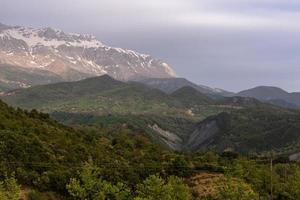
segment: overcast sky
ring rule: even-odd
[[[53,27],[72,32],[89,33],[95,35],[99,40],[108,45],[131,49],[150,54],[167,62],[177,71],[178,76],[185,77],[197,83],[233,91],[237,91],[259,85],[272,85],[281,87],[289,91],[300,91],[300,0],[295,0],[0,0],[0,22],[11,25],[22,25],[34,27]]]

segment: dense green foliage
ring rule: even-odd
[[[230,113],[222,113],[215,117],[209,118],[205,123],[216,121],[219,129],[218,133],[214,137],[214,141],[210,146],[216,150],[221,151],[229,148],[242,153],[252,154],[274,151],[279,154],[286,153],[292,153],[300,149],[300,139],[299,135],[300,125],[300,112],[295,110],[288,110],[276,107],[259,106],[251,108],[237,110]]]
[[[175,134],[179,137],[185,142],[188,138],[189,134],[195,129],[196,121],[190,118],[185,118],[173,116],[146,115],[105,115],[101,116],[85,114],[75,114],[69,113],[55,112],[51,114],[53,118],[65,124],[73,126],[80,125],[84,125],[101,127],[112,126],[125,126],[135,130],[145,131],[155,142],[161,143],[160,139],[156,132],[148,125],[158,125],[161,129],[170,131]]]
[[[261,153],[273,150],[279,153],[289,153],[300,149],[298,133],[300,121],[300,112],[281,108],[262,103],[252,98],[234,97],[214,100],[192,88],[186,87],[180,89],[169,95],[158,90],[149,88],[137,83],[126,83],[114,80],[108,76],[102,76],[75,82],[60,83],[42,86],[38,86],[22,90],[18,90],[2,98],[13,105],[31,109],[32,108],[48,112],[57,120],[69,125],[96,125],[97,127],[112,126],[120,127],[124,125],[130,129],[138,130],[148,135],[158,143],[176,150],[190,150],[194,151],[212,149],[222,152],[225,148],[244,153]],[[192,134],[198,131],[197,126],[206,135],[199,139],[202,147],[189,148],[188,142]],[[206,129],[206,122],[217,121],[217,135]],[[210,118],[205,120],[202,127],[200,121],[210,116]],[[208,137],[207,141],[202,142],[201,139]]]
[[[54,111],[77,113],[85,113],[98,115],[109,114],[154,114],[173,115],[187,117],[193,117],[197,119],[202,119],[212,114],[216,114],[229,109],[218,105],[209,97],[191,88],[184,88],[170,95],[166,94],[159,90],[150,88],[138,83],[126,83],[115,80],[106,75],[99,77],[86,79],[81,81],[75,82],[60,83],[41,86],[37,86],[25,89],[18,90],[5,96],[0,97],[6,102],[12,105],[28,109],[36,109],[50,113]],[[206,107],[209,103],[210,107]]]
[[[3,200],[19,200],[20,192],[20,187],[17,183],[16,179],[12,177],[8,178],[5,178],[4,181],[0,181],[0,199]]]
[[[16,110],[0,103],[0,136],[1,140],[0,151],[1,156],[0,167],[0,178],[4,177],[8,174],[15,173],[16,177],[21,184],[31,186],[43,191],[55,191],[67,195],[66,186],[77,171],[80,171],[83,163],[90,159],[101,172],[103,180],[109,183],[112,187],[121,183],[132,189],[152,174],[159,174],[164,177],[175,175],[182,175],[178,171],[177,166],[182,166],[182,164],[178,165],[178,160],[184,159],[182,155],[163,150],[159,146],[154,144],[140,131],[117,126],[102,128],[91,128],[84,131],[77,130],[63,126],[49,119],[48,115],[40,113],[36,111],[27,112],[20,109]],[[182,162],[187,165],[183,167],[188,168],[187,163]]]
[[[169,177],[167,181],[166,181],[159,177],[153,175],[148,178],[142,183],[137,186],[137,196],[134,200],[154,200],[158,199],[169,200],[189,200],[191,199],[191,195],[188,187],[184,184],[182,179],[173,176]]]
[[[98,199],[103,200],[107,199],[124,200],[142,200],[140,199],[149,200],[154,200],[158,199],[165,200],[191,200],[191,195],[188,186],[184,184],[183,180],[179,178],[172,176],[166,181],[158,176],[153,175],[149,176],[146,180],[136,186],[136,191],[132,193],[130,188],[126,185],[120,182],[116,183],[115,185],[102,179],[104,175],[102,169],[98,167],[93,165],[92,161],[88,161],[84,166],[82,171],[79,176],[79,179],[72,178],[67,186],[68,191],[73,199]]]
[[[197,169],[206,170],[198,174],[214,173],[218,172],[219,176],[216,177],[215,175],[211,175],[211,182],[203,176],[195,181],[191,181],[190,187],[193,188],[194,199],[212,199],[219,200],[227,199],[231,200],[240,199],[250,200],[255,199],[266,200],[270,199],[279,200],[295,200],[300,199],[299,191],[300,183],[300,167],[299,163],[295,163],[279,157],[272,158],[270,157],[241,157],[231,153],[224,153],[220,155],[209,152],[205,154],[193,155],[193,162]],[[206,194],[198,193],[200,192],[209,191],[210,186],[214,189]]]
[[[206,95],[201,93],[197,90],[191,87],[184,87],[180,89],[171,94],[171,96],[179,100],[185,105],[188,106],[192,107],[195,105],[207,105],[215,103],[213,102],[215,101]]]
[[[85,164],[82,171],[79,176],[79,180],[74,178],[71,179],[69,184],[67,185],[67,189],[72,198],[77,199],[105,199],[110,198],[118,200],[125,200],[131,198],[131,193],[129,188],[125,185],[121,183],[114,185],[109,182],[102,180],[103,173],[101,169],[93,165],[91,161]]]
[[[191,117],[185,118],[178,116],[170,117],[172,116],[144,115],[106,115],[102,116],[83,114],[75,114],[56,112],[51,115],[59,121],[71,125],[81,124],[82,125],[89,125],[106,126],[107,124],[114,125],[126,125],[132,128],[144,131],[157,141],[161,141],[158,134],[148,126],[156,124],[161,128],[169,131],[177,135],[183,140],[183,144],[188,141],[191,135],[196,130],[201,136],[202,132],[210,133],[208,124],[215,122],[218,129],[217,133],[208,137],[207,142],[208,146],[204,151],[211,149],[221,152],[227,149],[246,154],[257,154],[266,153],[273,151],[278,154],[290,154],[296,152],[300,149],[300,139],[299,135],[300,125],[300,112],[296,110],[290,110],[263,104],[226,112],[210,117],[199,123]],[[189,150],[188,145],[185,150]],[[194,152],[198,149],[192,149]]]
[[[68,111],[75,109],[73,113],[67,112],[55,112],[52,116],[65,123],[73,125],[73,128],[62,125],[49,118],[49,114],[44,114],[35,110],[27,111],[11,108],[0,101],[0,181],[0,198],[17,198],[19,191],[18,183],[33,188],[37,191],[29,194],[30,198],[39,199],[44,191],[53,191],[68,199],[149,200],[164,200],[213,199],[217,200],[254,199],[300,199],[300,167],[298,163],[289,162],[285,159],[275,159],[270,168],[270,157],[261,157],[263,153],[274,151],[276,156],[280,154],[299,150],[300,115],[298,111],[283,109],[259,103],[253,99],[237,98],[227,98],[215,103],[215,105],[194,104],[173,96],[167,95],[159,91],[145,88],[137,84],[130,85],[115,81],[108,85],[103,83],[103,79],[90,79],[73,84],[62,83],[60,89],[41,86],[26,90],[21,90],[22,95],[14,100],[20,102],[24,101],[27,105],[35,105],[35,101],[29,102],[28,99],[38,100],[41,109],[56,109],[60,106]],[[215,120],[219,130],[212,138],[209,148],[221,153],[225,148],[253,156],[254,157],[243,157],[231,152],[217,154],[210,152],[195,154],[172,152],[162,147],[148,138],[149,134],[155,140],[155,134],[149,126],[156,124],[161,128],[171,131],[184,140],[188,140],[189,134],[204,123]],[[193,190],[192,197],[189,188],[206,187],[205,183],[198,182],[191,184],[191,178],[206,173],[213,173],[221,175],[216,181],[212,181],[213,192],[203,197]],[[193,116],[194,112],[201,113],[201,109],[209,109],[209,115],[222,111],[228,111],[197,124],[198,116]],[[96,113],[88,113],[94,110],[98,112],[100,107],[104,109],[111,108],[104,116],[102,112]],[[7,174],[14,174],[18,182],[13,179],[7,179]],[[82,96],[79,104],[73,97]],[[181,115],[189,108],[193,113]],[[101,92],[97,93],[100,84],[102,88]],[[95,81],[94,87],[90,87],[91,82]],[[103,77],[110,81],[110,77]],[[177,115],[171,116],[173,111]]]
[[[231,178],[227,178],[224,180],[225,184],[221,182],[222,183],[221,185],[219,181],[218,190],[219,194],[217,195],[216,195],[215,199],[222,200],[257,200],[259,199],[259,195],[252,190],[251,186],[250,186],[243,181],[242,181],[238,179]]]

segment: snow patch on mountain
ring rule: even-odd
[[[51,28],[41,28],[15,27],[3,25],[0,28],[0,63],[8,64],[30,69],[31,68],[40,68],[57,74],[68,80],[77,80],[82,78],[107,74],[117,79],[125,81],[135,79],[139,77],[160,78],[176,77],[175,71],[165,62],[154,58],[149,55],[138,53],[132,50],[110,47],[97,40],[94,36],[86,34],[66,33],[60,30]]]
[[[89,36],[83,36],[75,34],[71,34],[67,35],[61,31],[59,30],[55,30],[50,28],[44,29],[39,29],[19,27],[13,27],[15,28],[8,29],[4,31],[0,35],[1,39],[8,39],[12,38],[23,41],[27,44],[29,48],[32,48],[39,45],[50,47],[54,47],[57,48],[57,47],[62,45],[78,47],[91,48],[98,48],[103,46],[103,44],[98,41],[93,37]],[[53,32],[54,35],[58,36],[63,35],[69,37],[58,37],[56,38],[46,37],[48,32]],[[67,38],[69,40],[64,40]]]

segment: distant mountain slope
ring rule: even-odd
[[[146,79],[142,79],[138,81],[150,87],[159,89],[165,92],[170,94],[183,87],[189,86],[205,94],[219,95],[224,96],[231,96],[233,93],[220,89],[212,88],[206,86],[198,85],[184,78],[150,78]]]
[[[219,151],[223,151],[227,149],[245,153],[259,153],[273,150],[278,153],[299,151],[300,147],[300,136],[299,132],[300,128],[300,113],[297,111],[292,111],[274,107],[256,107],[258,108],[253,108],[238,110],[228,113],[223,113],[207,119],[199,124],[195,131],[191,134],[189,142],[186,144],[186,148],[193,151],[199,151],[197,150],[205,151],[209,149],[214,149]]]
[[[58,121],[71,126],[86,125],[93,126],[91,125],[104,126],[108,126],[112,125],[117,126],[125,126],[130,127],[136,130],[142,130],[150,136],[155,141],[163,146],[173,150],[182,150],[183,145],[186,141],[190,133],[194,130],[196,123],[195,121],[190,119],[173,116],[165,116],[156,114],[152,115],[151,114],[143,115],[144,114],[136,115],[102,115],[82,114],[59,112],[55,112],[50,115]]]
[[[226,97],[221,99],[217,101],[217,104],[221,105],[243,107],[254,107],[262,105],[269,106],[264,104],[260,101],[255,98],[249,97],[243,97],[235,96],[233,97]]]
[[[91,78],[75,82],[65,82],[41,86],[37,86],[26,89],[15,90],[15,91],[6,93],[1,98],[12,105],[30,109],[35,108],[49,112],[56,111],[81,112],[90,113],[88,112],[105,114],[112,113],[128,113],[158,111],[156,109],[163,110],[180,109],[184,107],[181,102],[157,89],[152,89],[137,83],[127,83],[115,80],[107,75],[103,75],[103,76]]]
[[[260,99],[268,100],[275,99],[285,99],[289,97],[289,93],[281,89],[282,88],[267,86],[260,86],[251,89],[242,91],[237,94],[237,95],[242,96],[254,97]]]
[[[98,115],[109,114],[155,114],[177,116],[190,117],[198,119],[202,119],[208,116],[212,115],[235,108],[218,105],[215,100],[193,88],[189,87],[185,87],[178,90],[171,94],[167,94],[157,89],[152,88],[136,82],[123,82],[115,80],[107,75],[90,78],[84,80],[73,82],[66,82],[32,87],[25,89],[20,89],[2,94],[0,98],[11,105],[27,109],[36,109],[50,113],[55,111],[75,113],[90,113]]]
[[[149,134],[160,143],[166,145],[170,148],[177,150],[198,151],[212,149],[219,151],[230,149],[243,153],[254,152],[261,153],[265,151],[290,152],[300,150],[300,115],[298,111],[281,108],[247,97],[229,97],[219,101],[215,101],[191,87],[184,87],[169,95],[159,90],[150,88],[138,83],[127,83],[115,80],[105,75],[74,82],[59,83],[16,90],[5,94],[1,98],[12,105],[30,109],[34,108],[52,113],[59,120],[66,123],[74,121],[81,124],[99,124],[103,123],[132,126]],[[198,122],[206,117],[210,117],[202,121]]]
[[[55,74],[66,81],[70,81],[79,80],[84,78],[108,74],[116,79],[125,81],[142,77],[168,78],[176,76],[174,70],[167,64],[163,61],[154,58],[149,55],[141,54],[131,50],[110,47],[97,40],[94,36],[71,33],[66,33],[60,30],[49,28],[34,28],[0,25],[0,63],[20,67],[29,71],[36,69],[47,71]]]
[[[299,109],[300,107],[300,92],[292,92],[294,93],[290,93],[290,97],[292,104],[294,104],[298,106]]]
[[[188,86],[186,86],[177,90],[171,94],[171,96],[179,100],[185,104],[187,106],[193,106],[199,104],[205,105],[206,104],[213,104],[214,102],[214,100],[207,96],[208,95],[203,94],[197,90],[192,87]]]
[[[112,124],[120,126],[124,124],[133,126],[146,132],[159,143],[172,149],[181,150],[183,141],[185,141],[192,129],[195,121],[187,110],[196,105],[206,105],[214,101],[192,88],[183,88],[171,95],[166,94],[159,90],[150,88],[138,83],[127,83],[115,80],[107,75],[90,78],[84,80],[73,82],[66,82],[40,86],[35,86],[25,89],[21,89],[6,93],[1,98],[11,105],[28,109],[37,109],[49,112],[58,120],[61,122],[74,125],[77,124],[99,124],[103,121],[105,125]],[[224,111],[217,108],[212,111],[215,114]],[[201,110],[202,119],[208,114]]]
[[[235,109],[212,116],[200,122],[190,118],[167,116],[158,113],[154,114],[136,115],[99,115],[76,113],[70,113],[56,112],[52,114],[54,118],[64,123],[75,125],[81,124],[86,125],[105,125],[112,124],[125,125],[143,130],[154,138],[157,142],[174,150],[181,150],[195,152],[200,151],[215,150],[221,152],[225,150],[230,150],[245,154],[252,153],[259,153],[257,154],[273,151],[280,154],[284,153],[291,154],[300,150],[300,136],[299,132],[300,124],[300,111],[290,110],[262,103],[254,99],[248,99],[243,101],[238,98],[245,106],[248,102],[249,107],[240,107],[240,109]]]
[[[104,121],[108,124],[112,122],[119,125],[127,124],[143,130],[154,138],[160,143],[166,145],[172,149],[181,150],[183,143],[186,139],[196,121],[211,115],[219,113],[228,109],[221,106],[215,106],[213,100],[196,90],[188,87],[180,89],[169,95],[157,89],[153,89],[145,86],[139,83],[129,83],[116,80],[107,75],[90,78],[84,80],[73,82],[65,82],[39,86],[35,86],[25,89],[20,89],[5,93],[1,98],[6,102],[14,106],[29,109],[36,109],[52,113],[55,118],[65,123],[74,121],[78,124],[90,124],[91,122],[98,123]]]
[[[36,85],[41,84],[41,85],[53,83],[63,81],[63,79],[59,76],[53,73],[46,71],[38,69],[25,69],[20,67],[4,64],[0,64],[0,91],[6,91],[15,89],[20,88],[24,88],[28,87],[32,85]]]
[[[277,105],[284,107],[293,108],[300,108],[300,97],[299,93],[289,93],[280,88],[267,86],[261,86],[250,89],[242,91],[236,94],[237,96],[250,97],[251,97],[264,101]]]

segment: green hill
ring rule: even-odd
[[[260,86],[254,88],[242,91],[237,94],[239,96],[247,97],[251,97],[276,105],[283,107],[290,108],[299,109],[300,103],[300,97],[298,93],[290,93],[282,89],[277,87],[267,86]]]
[[[101,125],[110,124],[114,126],[121,126],[125,125],[144,132],[158,143],[175,150],[198,151],[212,149],[220,151],[231,149],[238,152],[248,153],[252,152],[261,153],[266,151],[275,150],[279,152],[290,152],[298,150],[298,132],[299,112],[270,105],[248,97],[229,97],[218,100],[214,100],[190,87],[184,87],[169,95],[159,90],[147,87],[138,83],[126,83],[115,80],[108,76],[102,76],[79,81],[53,84],[17,90],[2,96],[3,100],[12,105],[28,109],[36,109],[50,113],[53,117],[61,122],[74,126],[79,125]]]
[[[20,179],[23,184],[34,185],[34,182],[39,180],[44,172],[48,172],[47,177],[52,176],[55,171],[58,172],[66,173],[66,171],[61,171],[57,168],[62,168],[68,165],[68,163],[78,163],[85,160],[87,155],[87,149],[83,150],[82,146],[84,139],[84,135],[69,128],[58,124],[49,118],[47,114],[42,114],[35,111],[29,112],[18,109],[17,110],[7,106],[7,105],[0,101],[0,136],[1,140],[0,151],[1,157],[0,166],[0,176],[3,177],[7,173],[16,172],[17,170],[16,176]],[[56,187],[54,177],[50,180],[49,184],[58,189],[62,187],[59,176],[55,175],[58,182]]]
[[[202,122],[199,123],[186,147],[194,151],[205,151],[209,149],[213,149],[218,151],[231,150],[243,153],[261,153],[273,151],[277,153],[290,153],[300,151],[300,111],[289,110],[272,106],[259,106],[250,108],[236,110],[229,113],[222,113],[214,117],[210,117]]]
[[[98,115],[113,114],[153,114],[190,117],[194,117],[198,119],[202,119],[212,114],[217,114],[225,109],[214,105],[214,101],[205,95],[191,88],[183,88],[169,95],[157,89],[153,89],[138,83],[126,83],[115,80],[106,75],[99,77],[91,78],[76,82],[69,82],[46,85],[17,90],[2,95],[1,99],[11,105],[27,109],[37,109],[41,111],[50,113],[55,111],[58,112],[85,113]],[[211,103],[209,109],[203,107]]]
[[[3,99],[7,99],[10,103],[17,106],[29,108],[29,109],[42,107],[51,104],[59,102],[63,102],[77,99],[83,97],[96,95],[99,92],[103,92],[110,89],[114,89],[120,87],[125,87],[125,84],[122,83],[113,79],[108,76],[104,76],[100,78],[92,78],[76,82],[65,82],[53,84],[37,86],[25,89],[21,89],[10,92],[8,96],[4,96]]]
[[[88,160],[92,160],[102,174],[102,179],[114,183],[121,182],[127,184],[130,188],[141,182],[151,174],[170,172],[171,161],[177,154],[165,150],[154,144],[146,137],[142,130],[109,124],[104,127],[86,127],[82,129],[75,129],[61,125],[50,119],[48,115],[40,113],[34,110],[30,112],[12,108],[0,101],[0,153],[1,157],[0,164],[0,180],[10,174],[14,174],[20,184],[36,188],[41,191],[54,191],[66,196],[66,186],[72,177],[76,177],[77,173]]]
[[[183,154],[167,151],[152,143],[148,139],[138,127],[129,127],[129,124],[125,125],[126,119],[113,116],[98,118],[86,118],[86,123],[103,122],[97,126],[87,126],[76,129],[64,126],[50,119],[48,115],[34,111],[29,112],[9,107],[4,103],[0,101],[0,176],[1,184],[0,194],[3,195],[3,190],[12,186],[15,187],[7,176],[12,174],[22,186],[22,191],[35,190],[30,192],[30,197],[37,199],[57,199],[56,196],[61,196],[61,199],[80,199],[83,190],[86,199],[91,199],[100,192],[108,199],[126,195],[122,199],[131,200],[142,192],[147,195],[167,193],[178,195],[187,194],[188,188],[183,186],[183,181],[170,176],[181,176],[192,190],[193,197],[183,199],[200,199],[204,198],[223,199],[238,199],[242,196],[248,199],[268,199],[270,192],[270,183],[265,180],[270,180],[270,173],[273,177],[273,185],[274,199],[299,199],[297,189],[299,185],[299,167],[297,163],[286,163],[274,158],[274,170],[270,172],[269,157],[244,158],[232,153],[217,154],[210,152],[203,154]],[[243,128],[249,128],[247,121],[265,131],[280,127],[289,126],[299,130],[297,112],[273,108],[275,110],[238,110],[233,115],[221,114],[217,123],[222,131],[231,130],[234,138],[238,139],[237,131],[233,131],[236,123],[232,124],[229,122],[240,122]],[[297,141],[295,135],[287,133],[281,138],[283,144],[287,136]],[[171,124],[175,121],[186,124],[178,119],[169,119],[165,124]],[[267,119],[274,122],[268,126],[264,124]],[[165,119],[158,119],[153,116],[152,120],[158,122]],[[228,132],[224,132],[218,141],[219,145],[222,138]],[[116,124],[115,120],[120,121],[120,126]],[[215,118],[210,118],[201,123],[209,121]],[[1,180],[8,180],[6,185]],[[267,115],[270,111],[274,115]],[[146,120],[141,115],[140,119]],[[269,137],[279,136],[274,134]],[[247,116],[242,120],[241,116]],[[261,122],[261,126],[255,125]],[[53,195],[54,192],[61,195]],[[241,143],[249,140],[245,139]],[[169,180],[168,184],[164,183]]]
[[[156,143],[160,145],[169,149],[176,150],[182,150],[182,146],[187,140],[190,134],[196,128],[197,121],[191,119],[173,116],[163,116],[147,114],[145,115],[141,114],[137,115],[102,115],[100,116],[91,114],[55,112],[51,114],[53,118],[65,124],[72,126],[76,126],[80,125],[87,126],[103,127],[111,125],[116,126],[125,126],[135,130],[140,130],[148,135]]]
[[[183,103],[184,105],[188,107],[192,107],[195,105],[200,105],[198,104],[205,105],[214,104],[214,100],[209,97],[206,95],[193,88],[193,87],[186,86],[180,89],[179,89],[171,94],[171,96]]]

